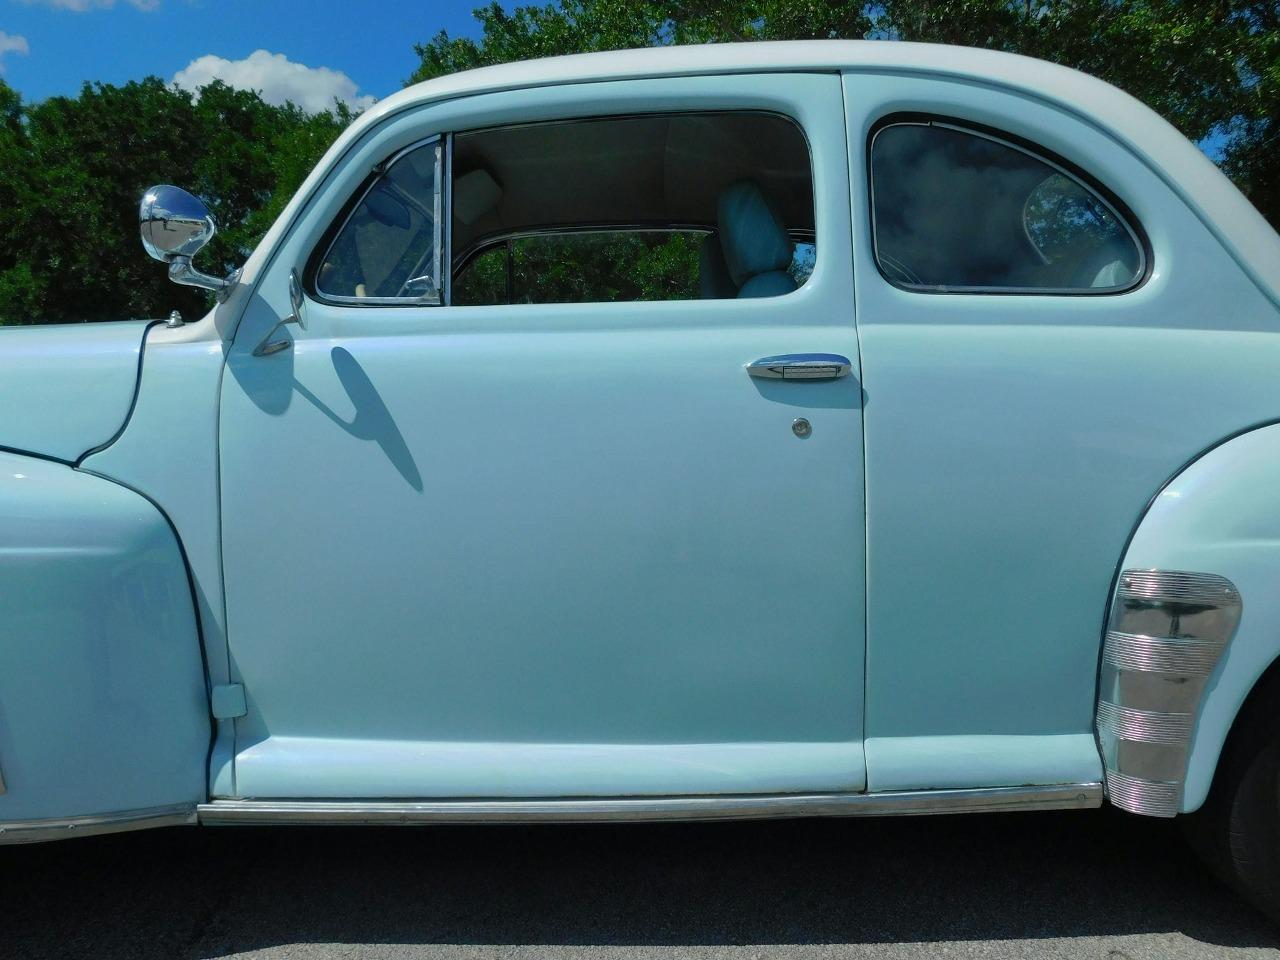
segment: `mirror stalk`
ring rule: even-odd
[[[218,302],[224,302],[238,281],[239,270],[234,271],[229,277],[221,278],[203,273],[193,266],[191,256],[176,256],[168,262],[168,278],[175,283],[214,291]]]

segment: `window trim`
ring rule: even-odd
[[[906,292],[933,295],[971,295],[1083,297],[1117,296],[1130,293],[1145,285],[1153,271],[1153,253],[1145,230],[1130,208],[1095,177],[1071,162],[1038,144],[1000,130],[958,118],[919,112],[905,112],[887,115],[876,122],[868,134],[866,148],[866,178],[871,234],[871,253],[878,273],[890,285]],[[1124,286],[1107,288],[1053,287],[951,286],[902,283],[889,276],[882,265],[877,240],[873,155],[875,139],[885,130],[897,126],[916,126],[937,127],[977,137],[1005,146],[1042,163],[1081,186],[1106,206],[1126,231],[1139,253],[1140,263],[1133,280]]]
[[[450,232],[443,223],[443,214],[447,207],[447,180],[450,171],[452,150],[452,135],[439,134],[417,140],[399,149],[375,166],[315,246],[305,271],[305,289],[320,303],[342,306],[381,306],[404,307],[442,306],[448,303],[449,279],[445,276]],[[321,266],[362,202],[396,164],[408,155],[433,144],[436,148],[433,198],[434,232],[432,257],[436,283],[435,291],[417,298],[399,297],[352,297],[326,293],[320,289],[318,279]]]

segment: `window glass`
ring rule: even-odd
[[[508,244],[504,242],[480,252],[470,260],[453,282],[452,297],[453,303],[463,305],[486,305],[505,304],[509,302],[508,281]]]
[[[911,122],[886,126],[873,136],[871,158],[875,253],[882,273],[896,285],[930,291],[1106,293],[1128,289],[1140,280],[1144,267],[1142,250],[1133,232],[1111,205],[1067,172],[1012,145],[938,123]]]
[[[437,188],[441,151],[438,141],[419,148],[401,157],[370,187],[342,227],[321,264],[316,277],[317,291],[324,296],[343,299],[401,300],[411,302],[429,302],[438,299],[440,287],[437,226],[438,195]]]
[[[797,287],[804,285],[812,274],[816,261],[816,245],[810,241],[802,241],[795,244],[793,256],[788,272],[791,276]]]
[[[798,260],[793,236],[814,237],[813,181],[807,140],[793,120],[772,114],[745,111],[617,117],[529,124],[460,133],[453,138],[450,181],[454,305],[492,303],[500,288],[496,254],[477,255],[497,243],[508,243],[511,303],[568,303],[768,297],[788,294],[806,280],[818,253],[810,242]]]
[[[644,231],[593,232],[529,236],[512,240],[512,301],[518,303],[566,303],[677,300],[698,299],[698,264],[702,234],[648,230]]]

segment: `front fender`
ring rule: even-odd
[[[1238,591],[1239,621],[1204,683],[1189,735],[1183,735],[1187,761],[1176,808],[1182,812],[1198,810],[1207,795],[1225,739],[1247,695],[1270,664],[1280,655],[1280,425],[1271,425],[1237,436],[1198,458],[1160,492],[1139,525],[1123,561],[1123,571],[1171,571],[1172,578],[1192,573],[1202,585],[1223,577]],[[1132,736],[1154,740],[1171,735],[1172,727],[1163,723],[1167,715],[1143,715],[1135,729],[1130,716]],[[1100,710],[1099,732],[1106,753],[1108,732]]]
[[[191,808],[205,797],[210,718],[191,590],[179,543],[165,518],[148,500],[119,484],[48,461],[0,452],[0,777],[0,842],[58,836],[48,822],[120,817],[158,808]]]
[[[88,450],[109,443],[128,418],[137,388],[143,343],[151,321],[6,327],[0,328],[0,447],[73,463]]]

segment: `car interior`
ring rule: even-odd
[[[765,113],[699,113],[540,123],[458,134],[453,145],[452,238],[455,304],[573,300],[706,299],[777,296],[795,290],[804,275],[796,268],[797,244],[813,237],[814,215],[810,159],[804,135],[791,120]],[[576,281],[572,298],[537,282],[511,284],[522,274],[521,260],[535,260],[537,245],[552,245]],[[497,249],[503,262],[488,271],[502,290],[472,281],[467,271],[483,270],[478,255]],[[592,235],[593,244],[565,242],[570,234]],[[812,261],[812,243],[803,253]]]

